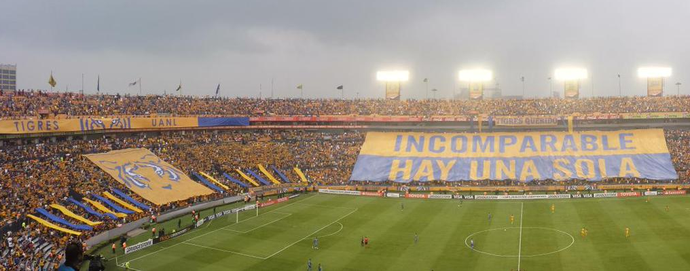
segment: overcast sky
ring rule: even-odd
[[[524,75],[527,96],[546,96],[549,92],[548,78],[556,67],[567,65],[587,68],[592,78],[583,82],[581,96],[590,97],[593,84],[595,96],[618,95],[618,74],[622,75],[623,93],[629,95],[645,95],[645,82],[637,78],[636,69],[644,65],[673,66],[673,76],[666,81],[666,93],[676,94],[675,82],[683,82],[681,93],[690,94],[690,0],[622,1],[588,0],[463,0],[441,1],[398,0],[332,1],[322,0],[144,1],[0,0],[0,63],[18,64],[18,88],[50,89],[47,80],[52,69],[60,91],[81,89],[81,74],[85,74],[85,92],[95,93],[97,75],[101,77],[101,90],[110,93],[138,93],[138,87],[129,88],[127,84],[141,77],[144,93],[171,93],[182,80],[184,94],[212,95],[219,82],[223,96],[270,96],[272,79],[275,97],[299,97],[298,84],[303,84],[305,97],[339,97],[338,85],[345,85],[345,97],[384,97],[384,86],[375,80],[375,71],[382,69],[409,69],[412,77],[402,88],[402,98],[424,98],[425,92],[424,77],[430,78],[429,88],[438,88],[438,97],[450,97],[455,89],[464,86],[456,80],[458,69],[478,67],[492,69],[505,95],[519,95],[523,92],[520,77]],[[553,90],[562,90],[563,85],[554,81]]]

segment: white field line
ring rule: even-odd
[[[202,234],[184,241],[156,251],[149,253],[146,254],[136,258],[129,260],[129,262],[132,262],[149,256],[179,245],[185,242],[191,241],[202,237],[221,230],[235,224],[230,224],[230,225]],[[286,205],[267,212],[265,213],[270,213],[290,206],[309,199],[313,198],[315,196],[311,196],[303,200],[301,200],[297,202],[290,203]],[[251,218],[241,221],[240,222],[246,221],[251,219],[255,217],[251,217]]]
[[[520,270],[521,260],[521,252],[522,238],[523,220],[523,214],[524,202],[521,202],[520,224],[519,239],[519,244],[518,259],[518,263],[517,270],[519,271]]]
[[[266,259],[268,259],[280,253],[285,250],[302,241],[310,237],[329,226],[333,224],[337,223],[341,220],[359,210],[357,208],[347,214],[328,224],[321,228],[320,228],[306,236],[294,242],[274,253],[266,257]]]
[[[181,243],[184,244],[198,247],[206,249],[214,250],[222,252],[230,253],[248,257],[264,260],[266,259],[265,257],[257,256],[234,251],[227,250],[203,245],[200,245],[195,243],[191,243],[187,241]]]
[[[338,222],[336,223],[340,225],[340,228],[335,232],[325,235],[319,236],[322,238],[332,236],[340,232],[344,227],[344,225],[342,223]]]
[[[280,218],[266,223],[258,226],[246,231],[243,231],[232,229],[223,228],[223,230],[241,233],[245,234],[266,226],[279,221],[288,217],[293,214],[289,213],[281,213],[283,214],[287,214],[287,215]],[[238,224],[234,224],[232,225],[236,225]]]

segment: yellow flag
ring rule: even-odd
[[[52,74],[51,72],[51,74],[48,82],[51,87],[55,87],[56,86],[56,82]]]

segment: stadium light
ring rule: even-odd
[[[493,74],[491,70],[481,69],[467,69],[465,70],[459,70],[458,75],[459,81],[472,82],[482,82],[491,81],[493,78]]]
[[[670,77],[672,73],[672,68],[668,67],[642,67],[638,69],[638,76],[641,78],[657,78]]]
[[[560,68],[555,70],[554,76],[556,80],[564,81],[577,80],[584,79],[588,78],[588,72],[586,69],[580,68]]]
[[[409,79],[409,71],[403,70],[395,70],[391,71],[377,71],[376,77],[378,81],[395,82],[401,82],[408,81]]]

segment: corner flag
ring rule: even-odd
[[[336,88],[339,90],[343,90],[344,86],[342,85],[341,85]]]

